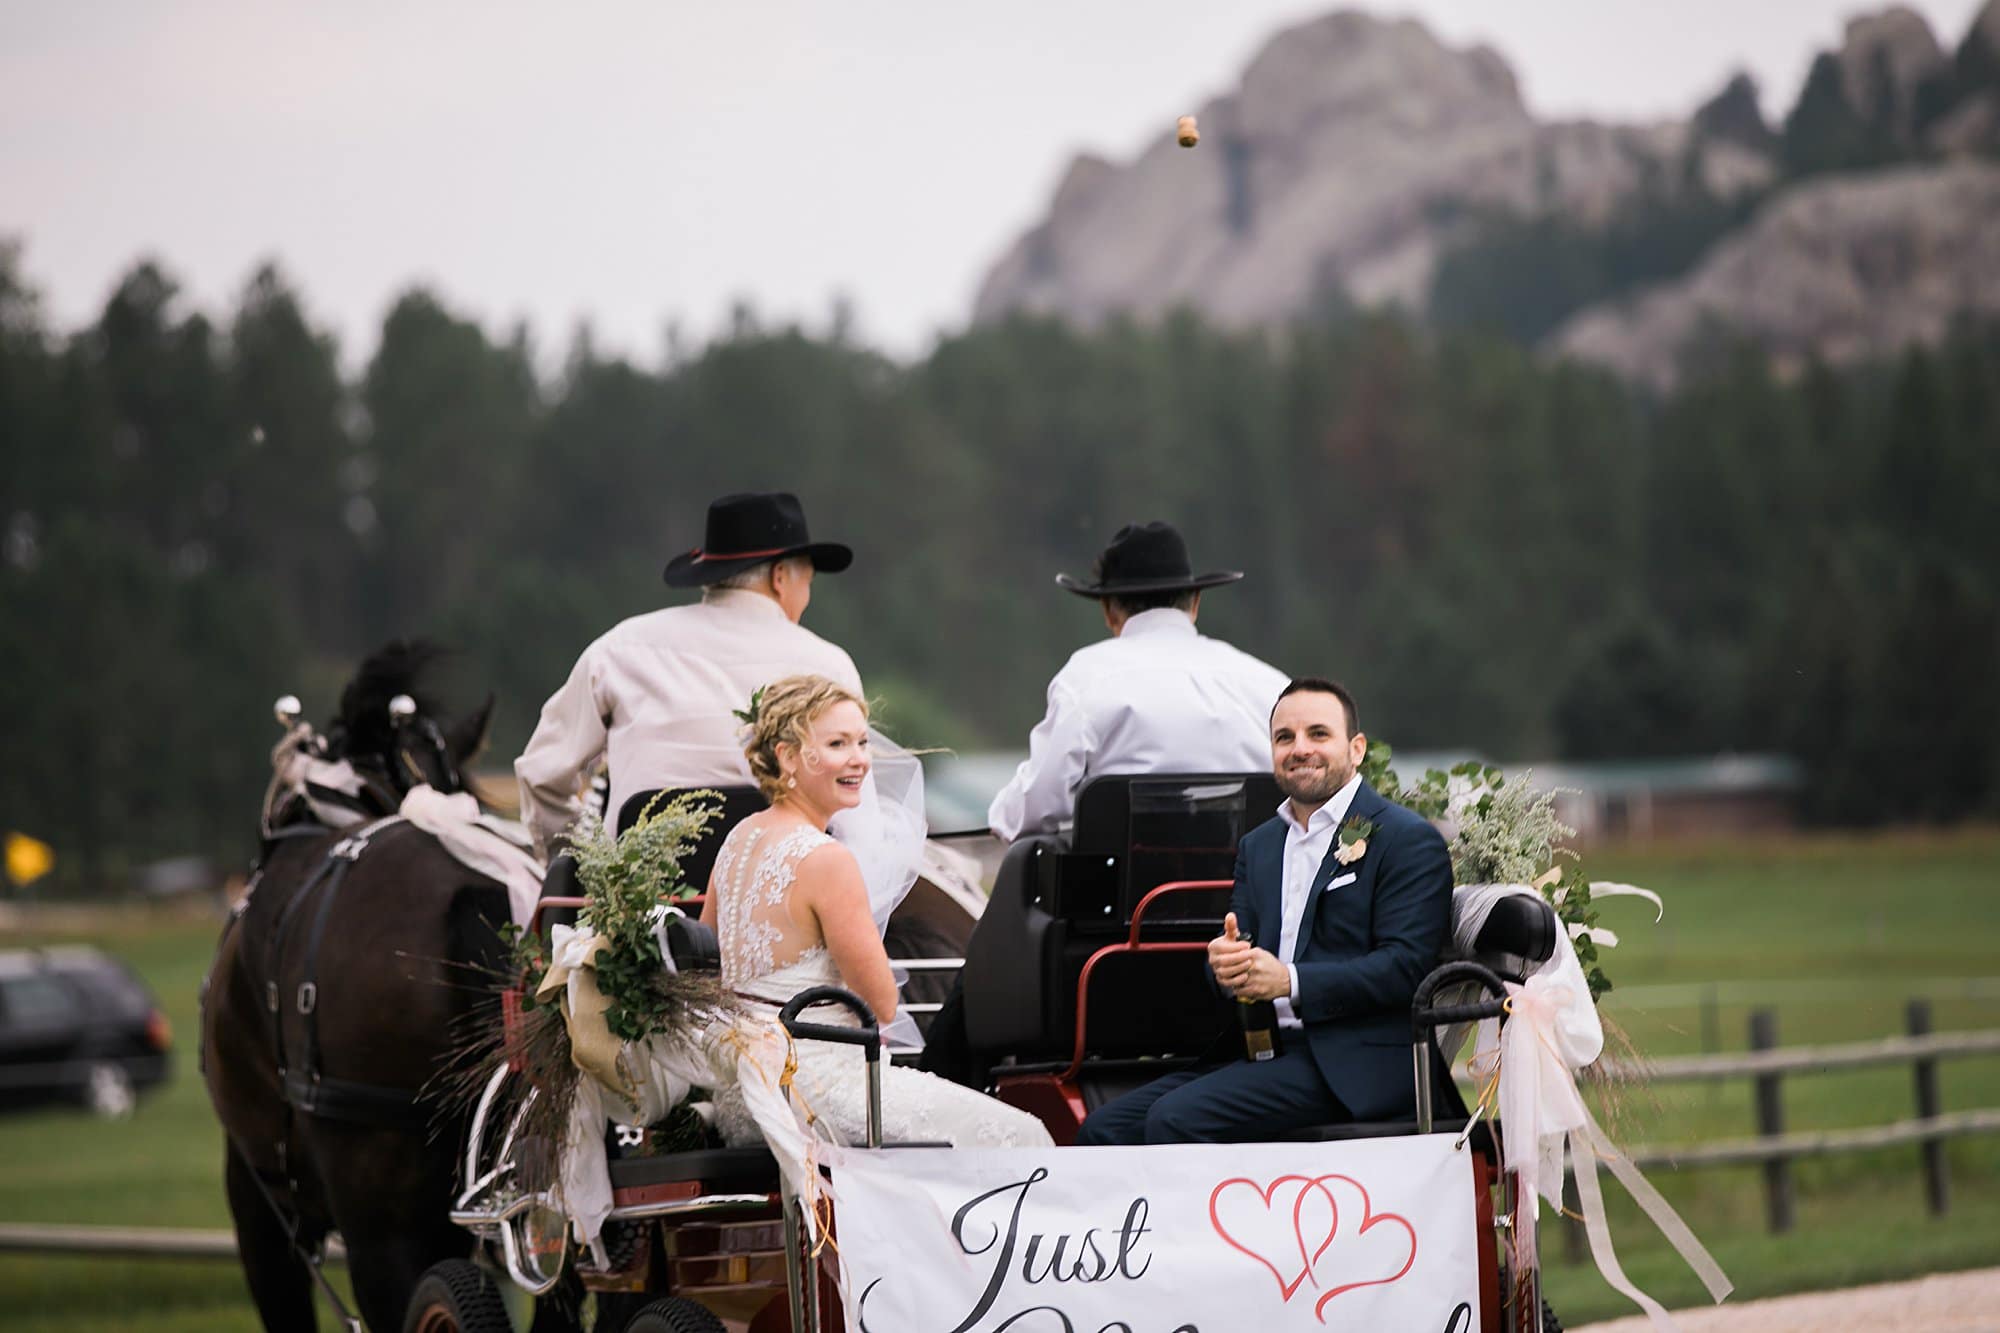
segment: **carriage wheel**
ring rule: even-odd
[[[726,1333],[725,1325],[716,1315],[704,1307],[686,1298],[668,1298],[653,1302],[642,1308],[625,1327],[624,1333]]]
[[[435,1264],[423,1274],[415,1289],[404,1323],[404,1333],[511,1333],[511,1323],[496,1284],[485,1270],[467,1259],[452,1259]]]

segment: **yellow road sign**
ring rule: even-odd
[[[5,838],[4,858],[7,877],[17,886],[24,886],[48,873],[54,866],[54,852],[49,845],[28,835],[10,831]]]

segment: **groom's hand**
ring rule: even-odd
[[[1257,947],[1239,936],[1235,914],[1231,913],[1225,918],[1224,934],[1210,941],[1208,951],[1210,965],[1220,984],[1240,999],[1269,1000],[1288,996],[1290,992],[1290,974],[1288,969],[1268,951]]]

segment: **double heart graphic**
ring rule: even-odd
[[[1314,1177],[1283,1175],[1264,1186],[1244,1177],[1224,1180],[1212,1191],[1209,1204],[1211,1224],[1224,1242],[1263,1265],[1273,1276],[1287,1305],[1306,1283],[1322,1290],[1313,1311],[1324,1324],[1327,1304],[1346,1291],[1398,1281],[1414,1266],[1418,1242],[1414,1227],[1400,1214],[1373,1211],[1367,1189],[1350,1176],[1330,1174]],[[1349,1197],[1348,1222],[1358,1213],[1358,1224],[1344,1230],[1342,1205],[1336,1194]]]

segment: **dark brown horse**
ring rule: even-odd
[[[314,1328],[312,1274],[305,1259],[334,1231],[343,1239],[360,1315],[373,1330],[397,1330],[419,1276],[434,1262],[471,1253],[471,1238],[447,1216],[466,1127],[416,1094],[449,1060],[455,1034],[492,998],[503,953],[496,931],[509,917],[505,888],[454,861],[431,836],[407,823],[367,820],[329,831],[301,799],[275,812],[252,889],[226,930],[205,987],[201,1054],[209,1094],[226,1134],[225,1185],[246,1278],[264,1326],[272,1331]],[[343,694],[340,718],[325,736],[325,758],[348,760],[364,780],[357,802],[385,815],[418,780],[450,792],[460,788],[459,767],[482,740],[492,703],[456,723],[439,720],[419,678],[437,653],[423,645],[393,644],[370,659]],[[390,708],[400,694],[417,706]]]

